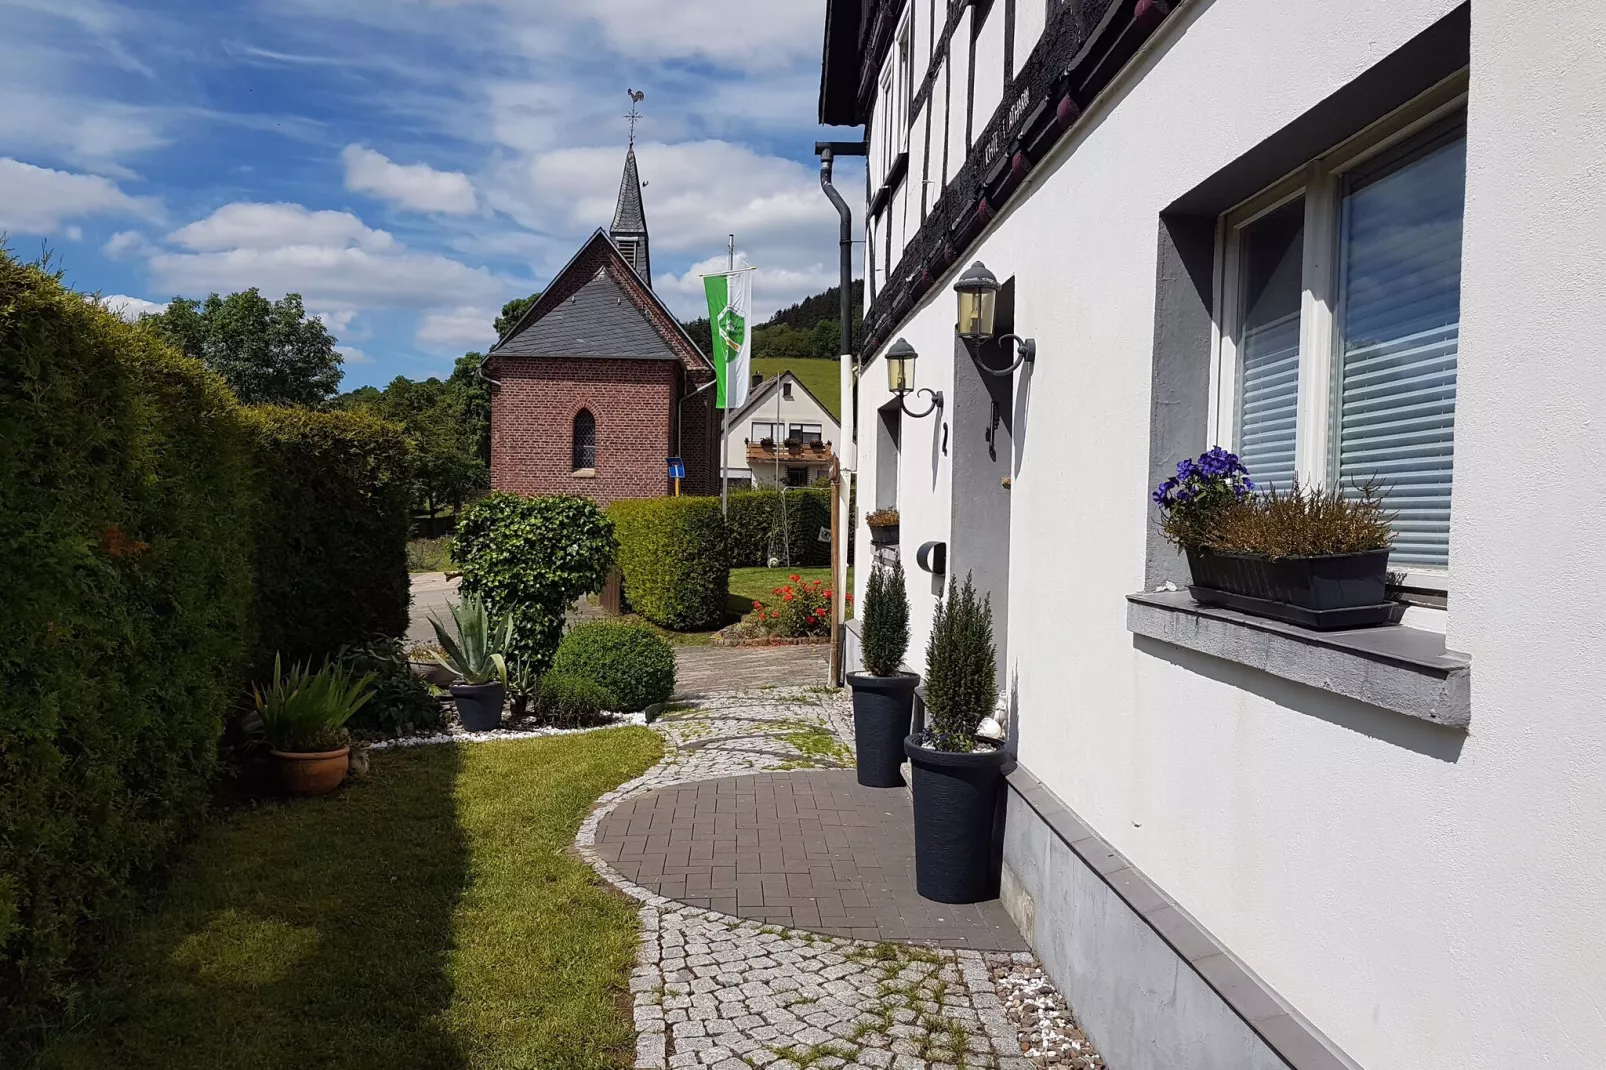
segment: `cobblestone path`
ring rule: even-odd
[[[1018,1070],[1049,1065],[1096,1070],[1101,1063],[1028,954],[861,941],[746,920],[663,897],[623,876],[597,851],[598,828],[618,805],[666,787],[766,771],[851,767],[851,714],[845,693],[811,687],[722,693],[674,706],[653,726],[665,736],[666,757],[648,773],[602,798],[577,835],[576,849],[604,878],[641,903],[642,940],[631,982],[640,1070],[687,1068],[790,1070]]]

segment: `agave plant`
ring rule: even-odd
[[[280,658],[276,654],[273,683],[264,690],[252,685],[259,731],[273,749],[288,753],[315,753],[339,748],[346,743],[345,724],[374,697],[375,674],[371,672],[359,678],[340,665],[327,663],[314,673],[306,663],[295,664],[287,673],[283,671]]]
[[[438,618],[430,617],[441,651],[431,653],[432,658],[469,685],[482,685],[507,678],[505,654],[511,643],[514,624],[511,614],[503,621],[496,620],[482,601],[472,597],[466,597],[451,610],[456,633],[455,637]]]

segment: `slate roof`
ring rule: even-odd
[[[646,235],[647,231],[641,187],[636,157],[632,146],[628,151],[615,214],[610,232],[615,235]]]
[[[619,283],[601,267],[592,278],[564,300],[495,349],[498,356],[553,357],[596,357],[676,360],[680,358]]]

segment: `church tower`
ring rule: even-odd
[[[634,150],[632,140],[627,156],[615,214],[609,233],[628,261],[648,287],[652,286],[648,234],[637,162]]]

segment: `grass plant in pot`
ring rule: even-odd
[[[314,674],[306,664],[295,665],[285,674],[276,655],[273,682],[266,690],[253,686],[254,723],[250,726],[269,746],[269,772],[276,789],[285,794],[302,797],[322,796],[335,790],[346,777],[351,753],[346,723],[374,697],[374,673],[358,677],[339,665],[326,664]]]
[[[1377,484],[1365,484],[1348,493],[1340,488],[1307,488],[1295,482],[1287,492],[1271,488],[1259,491],[1237,456],[1217,447],[1197,458],[1179,463],[1176,476],[1163,481],[1151,496],[1161,509],[1163,534],[1187,554],[1192,578],[1190,590],[1195,600],[1322,631],[1399,622],[1405,607],[1386,597],[1393,516],[1385,509]]]
[[[925,695],[929,723],[924,733],[906,737],[904,747],[912,766],[917,890],[924,898],[943,903],[973,903],[997,897],[998,891],[994,855],[994,829],[1006,750],[977,736],[981,723],[994,713],[998,696],[990,598],[978,598],[969,574],[961,586],[951,587],[946,598],[938,604],[927,649]]]
[[[900,770],[904,757],[903,741],[910,733],[913,693],[921,678],[917,674],[899,671],[909,643],[909,606],[901,560],[890,566],[876,564],[869,577],[862,619],[861,642],[865,671],[846,675],[853,697],[858,784],[873,787],[901,787],[904,783]]]
[[[500,728],[506,693],[507,668],[505,654],[511,641],[514,622],[511,616],[501,621],[494,619],[484,603],[475,598],[466,597],[451,609],[456,635],[452,634],[438,618],[430,618],[442,652],[434,655],[441,665],[452,672],[459,682],[448,687],[456,703],[460,723],[467,732],[493,731]]]

